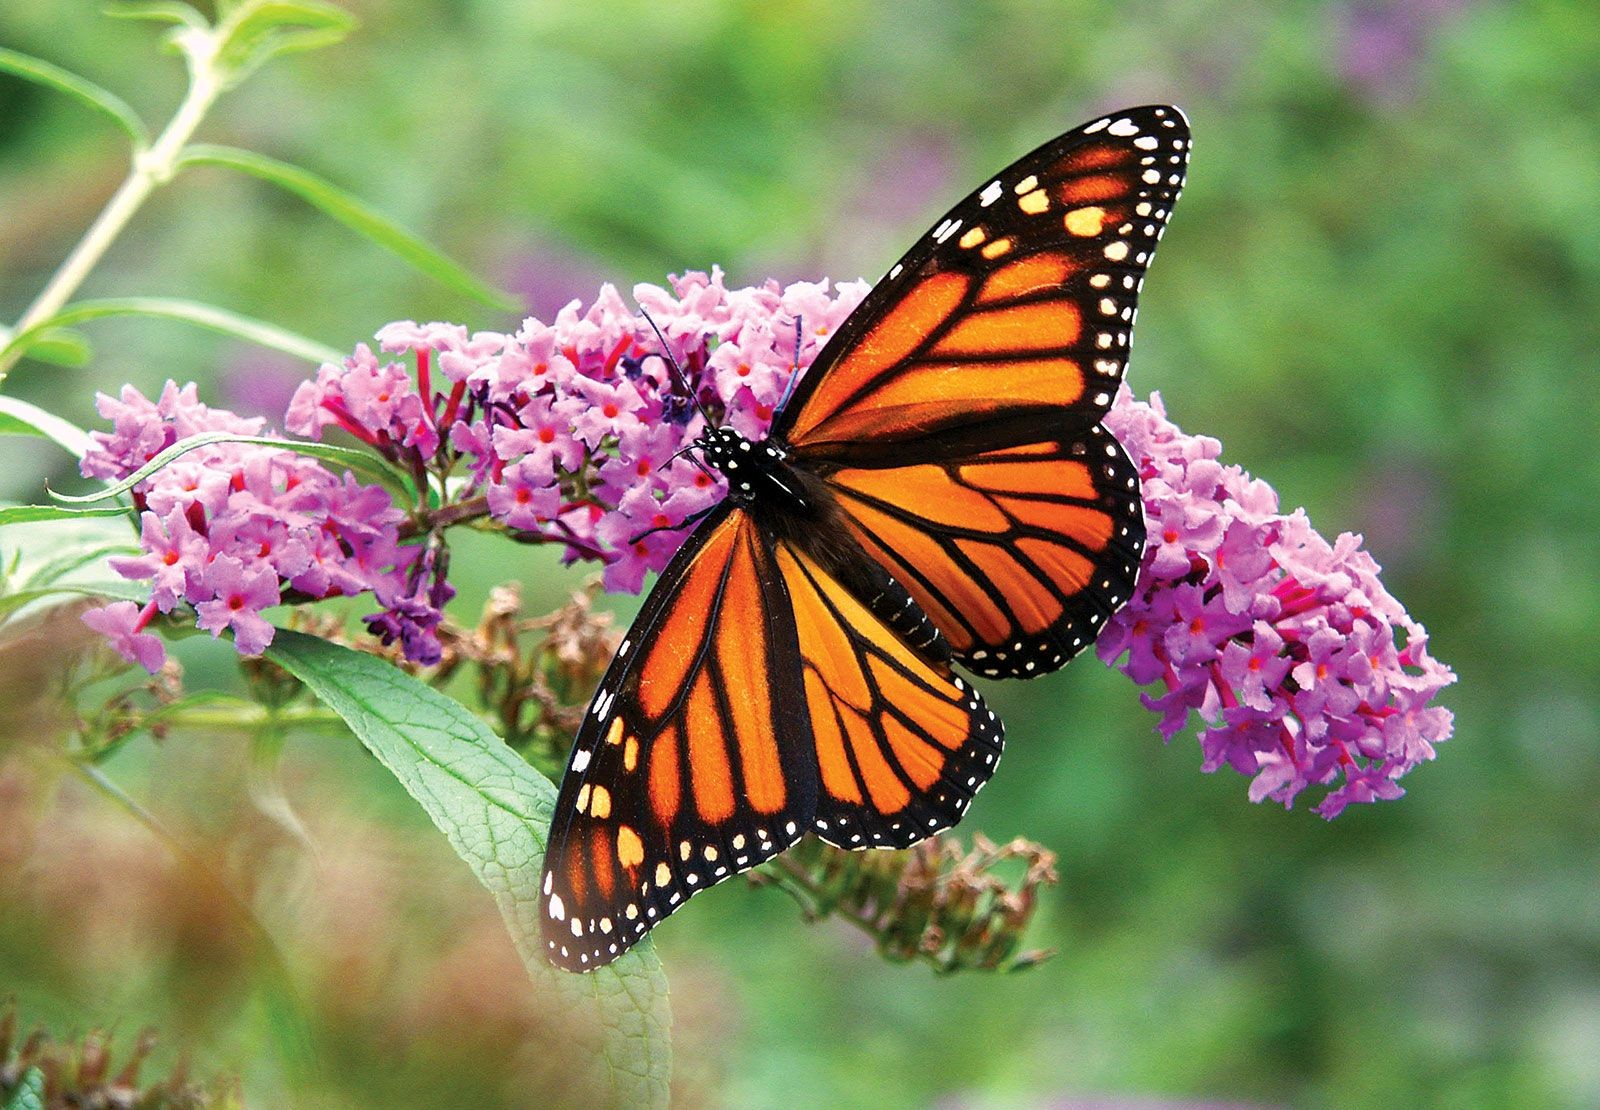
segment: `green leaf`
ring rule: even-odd
[[[415,799],[494,896],[540,998],[559,1009],[573,1076],[598,1089],[589,1102],[607,1105],[666,1105],[670,1064],[668,989],[659,961],[646,940],[609,965],[580,976],[555,970],[542,957],[537,901],[546,837],[556,796],[556,789],[461,705],[378,658],[302,634],[279,629],[266,655],[292,673],[340,717]]]
[[[68,551],[32,569],[20,588],[39,588],[55,583],[92,563],[99,563],[111,557],[131,557],[140,554],[139,548],[128,542],[104,543]]]
[[[25,353],[28,357],[41,362],[73,369],[84,367],[91,360],[93,349],[87,338],[80,333],[69,329],[57,328],[40,333],[32,340]]]
[[[61,446],[75,457],[82,458],[94,444],[87,433],[68,422],[34,405],[16,398],[0,395],[0,435],[32,435],[50,439]]]
[[[109,118],[128,134],[136,150],[144,150],[149,144],[149,135],[143,123],[131,107],[120,97],[86,79],[50,63],[0,46],[0,69],[66,94]]]
[[[65,504],[89,504],[125,493],[184,454],[199,448],[220,443],[250,444],[284,450],[334,463],[379,482],[403,500],[415,498],[409,475],[374,453],[364,450],[329,444],[218,432],[200,434],[178,441],[159,453],[134,472],[115,484],[90,494],[68,495],[51,492],[52,499]]]
[[[102,10],[108,16],[115,18],[171,23],[199,30],[207,29],[206,19],[196,9],[177,0],[120,0],[107,4]]]
[[[222,38],[218,54],[219,67],[227,76],[228,84],[236,84],[272,57],[280,54],[315,49],[335,44],[345,38],[356,25],[356,19],[343,9],[322,0],[259,0],[231,8],[224,13],[218,28]]]
[[[6,1103],[4,1110],[43,1110],[44,1102],[45,1079],[42,1070],[35,1066],[26,1071],[17,1087]]]
[[[121,601],[130,601],[143,607],[150,599],[148,587],[129,582],[107,582],[93,583],[62,583],[35,589],[26,589],[0,595],[0,619],[4,619],[32,602],[62,595],[73,595]]]
[[[75,302],[53,316],[11,337],[0,349],[0,355],[31,345],[42,332],[99,318],[123,316],[148,316],[179,320],[272,348],[313,363],[338,362],[345,356],[332,348],[272,324],[216,307],[184,299],[156,297],[129,297]]]
[[[32,505],[0,506],[0,526],[89,517],[106,517],[130,514],[131,509],[123,507],[104,507],[81,509],[72,509],[58,506]]]
[[[515,309],[520,305],[511,294],[493,288],[424,240],[397,225],[359,199],[304,169],[251,151],[199,143],[185,148],[178,161],[179,167],[198,165],[222,166],[246,172],[292,192],[336,220],[388,250],[421,271],[448,286],[498,308]]]

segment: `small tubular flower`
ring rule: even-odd
[[[1161,715],[1159,730],[1168,740],[1198,715],[1204,770],[1228,766],[1253,777],[1248,796],[1289,805],[1309,786],[1328,786],[1315,810],[1331,819],[1349,804],[1401,796],[1397,780],[1419,762],[1434,758],[1434,746],[1452,733],[1452,714],[1432,701],[1456,676],[1428,655],[1426,632],[1381,585],[1378,566],[1354,535],[1342,534],[1331,544],[1312,528],[1302,509],[1284,516],[1269,485],[1218,461],[1222,446],[1214,439],[1186,434],[1167,418],[1159,395],[1140,403],[1124,387],[1105,420],[1140,469],[1149,535],[1137,591],[1108,625],[1097,646],[1098,655],[1141,684],[1160,682],[1163,694],[1142,696],[1147,707]]]

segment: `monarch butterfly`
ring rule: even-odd
[[[1132,592],[1145,538],[1136,468],[1100,422],[1123,376],[1142,278],[1183,182],[1191,140],[1183,113],[1167,105],[1114,112],[1042,145],[962,200],[896,263],[827,342],[759,443],[726,428],[707,428],[693,447],[727,479],[728,496],[704,517],[662,573],[620,645],[580,725],[557,803],[542,882],[542,922],[549,960],[576,972],[608,964],[693,894],[775,856],[809,831],[843,848],[904,847],[955,824],[1000,759],[1002,724],[952,663],[986,677],[1030,677],[1057,669],[1088,644]]]

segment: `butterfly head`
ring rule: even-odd
[[[787,454],[769,439],[754,443],[730,427],[707,428],[694,443],[704,462],[722,473],[728,484],[729,496],[741,504],[748,504],[760,499],[770,504],[773,500],[790,503],[791,507],[803,509],[808,505],[800,485],[787,463]]]

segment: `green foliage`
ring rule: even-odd
[[[665,1105],[671,1062],[666,980],[648,939],[606,967],[578,977],[555,969],[544,959],[537,900],[546,837],[556,797],[555,788],[461,705],[379,659],[312,637],[280,629],[267,655],[301,681],[340,717],[425,811],[496,900],[540,999],[559,1015],[569,1034],[570,1072],[587,1078],[586,1086],[614,1105]]]
[[[30,1067],[24,1074],[5,1104],[5,1110],[44,1110],[44,1073],[37,1067]]]
[[[280,448],[319,459],[380,483],[390,490],[402,501],[416,496],[411,477],[374,453],[333,444],[267,437],[212,432],[194,435],[174,443],[126,478],[91,493],[81,495],[51,494],[55,499],[66,504],[88,504],[122,495],[187,452],[216,443],[241,443]]]
[[[8,72],[56,90],[99,112],[120,127],[132,141],[135,151],[148,146],[149,138],[146,128],[132,108],[120,97],[71,72],[39,59],[0,46],[0,71]]]
[[[220,166],[240,170],[293,193],[334,219],[402,258],[424,274],[498,309],[515,307],[515,298],[484,283],[425,241],[404,230],[353,196],[300,167],[250,151],[212,145],[194,144],[182,150],[177,166]]]
[[[14,397],[0,396],[0,435],[21,435],[36,436],[52,440],[76,458],[81,458],[92,444],[85,432],[59,417],[32,404]]]
[[[128,316],[178,320],[280,351],[312,363],[340,360],[343,353],[275,325],[220,308],[185,299],[165,297],[123,297],[79,302],[69,305],[41,322],[19,332],[0,346],[0,356],[16,351],[32,353],[38,340],[66,326],[104,318]]]

